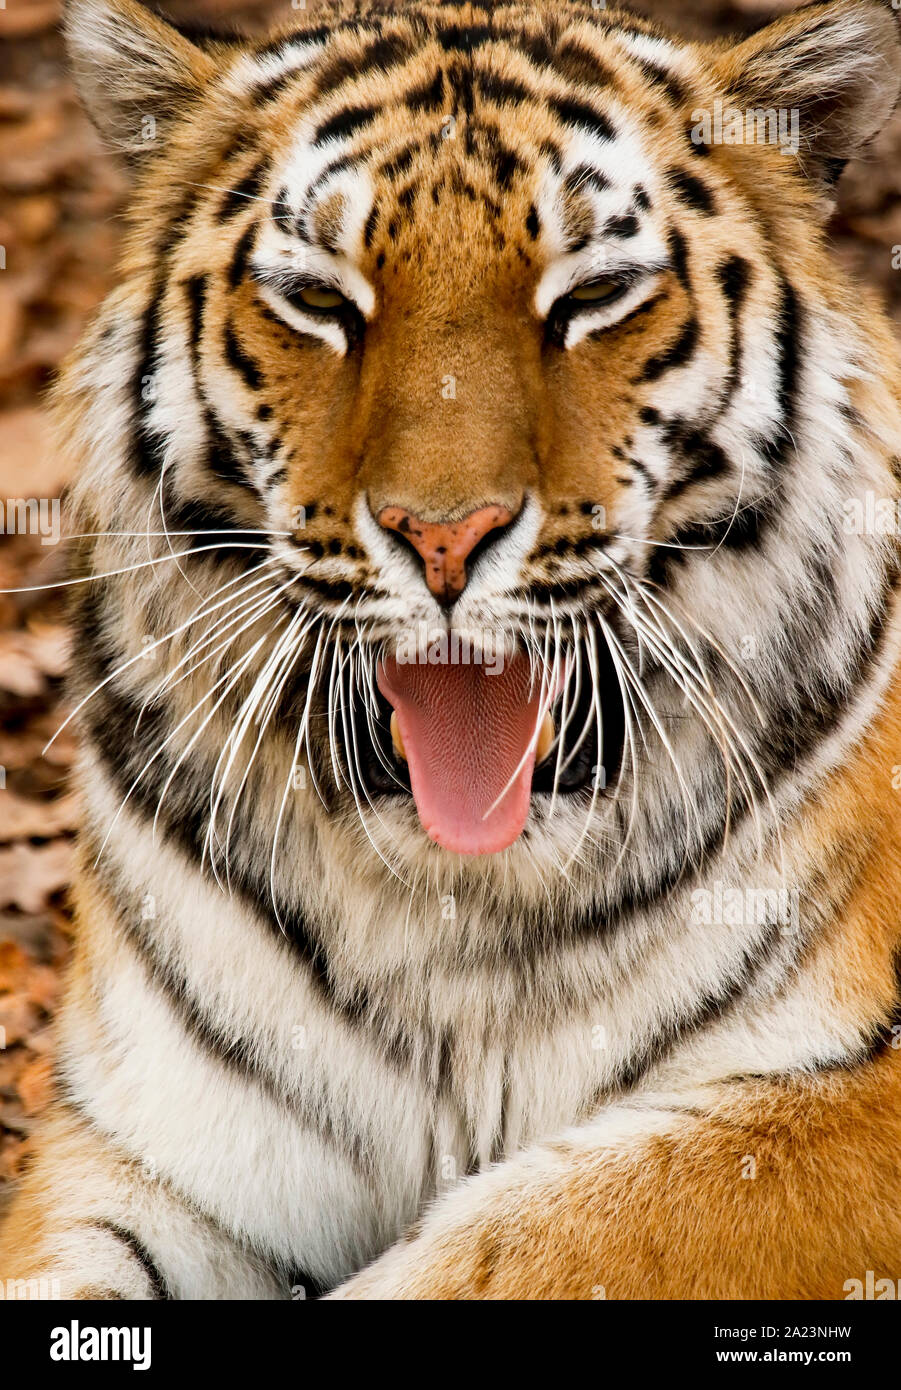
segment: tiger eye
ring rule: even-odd
[[[339,308],[344,302],[344,296],[337,291],[327,287],[313,286],[307,286],[300,290],[299,297],[304,304],[311,308],[319,310],[329,310]]]
[[[569,294],[570,298],[582,302],[602,302],[617,293],[621,287],[619,283],[613,280],[601,280],[575,287]]]

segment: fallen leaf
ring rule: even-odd
[[[76,829],[79,822],[79,803],[77,795],[72,793],[51,801],[33,801],[17,795],[9,789],[0,790],[0,842],[6,842],[40,837],[50,839]]]
[[[20,843],[0,849],[0,906],[15,906],[26,912],[37,913],[45,906],[49,897],[65,888],[70,881],[73,858],[73,848],[67,841],[54,841],[44,847]]]
[[[18,1092],[24,1113],[29,1116],[33,1116],[45,1108],[52,1096],[52,1060],[46,1057],[35,1059],[27,1064],[18,1078]]]

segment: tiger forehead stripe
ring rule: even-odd
[[[320,25],[258,45],[251,53],[241,54],[226,76],[227,89],[264,100],[277,97],[297,78],[306,79],[306,98],[315,102],[348,90],[372,73],[391,75],[430,41],[449,65],[464,59],[470,64],[490,47],[515,53],[535,75],[553,73],[586,89],[618,86],[619,73],[610,60],[610,43],[614,43],[675,106],[684,106],[694,68],[688,54],[636,24],[605,22],[604,15],[593,15],[590,21],[567,15],[566,22],[511,23],[501,14],[466,25],[452,23],[438,15],[417,14],[412,20],[398,12],[336,19],[332,26]],[[327,115],[318,139],[364,127],[376,114],[367,103],[344,106]],[[522,77],[499,73],[484,76],[482,97],[522,102],[530,93]],[[440,68],[431,79],[406,95],[412,109],[439,109],[443,80]],[[561,118],[569,122],[574,116],[564,108],[573,103],[578,109],[574,119],[592,124],[599,134],[607,134],[606,117],[582,97],[562,98]]]

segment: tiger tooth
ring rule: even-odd
[[[536,764],[540,764],[547,755],[556,737],[555,725],[551,715],[548,711],[544,716],[539,733],[536,748]]]
[[[404,761],[407,761],[404,747],[396,712],[392,711],[390,719],[390,730],[393,748],[397,756]]]

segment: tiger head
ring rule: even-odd
[[[899,89],[895,20],[877,0],[842,0],[796,12],[735,45],[685,43],[634,17],[588,4],[325,6],[264,40],[191,40],[129,0],[75,0],[66,21],[76,77],[92,118],[135,171],[120,282],[59,393],[95,456],[80,482],[94,520],[112,528],[127,488],[134,520],[153,514],[191,549],[191,583],[204,566],[263,567],[270,606],[239,639],[257,701],[241,735],[252,745],[264,709],[285,733],[290,762],[307,767],[333,825],[358,823],[393,866],[463,855],[616,877],[671,876],[774,796],[848,698],[855,671],[872,656],[888,547],[843,526],[842,500],[870,480],[884,489],[895,416],[884,381],[894,351],[879,312],[848,292],[823,247],[823,227],[840,167],[885,122]],[[234,726],[244,718],[240,683],[225,702]]]

